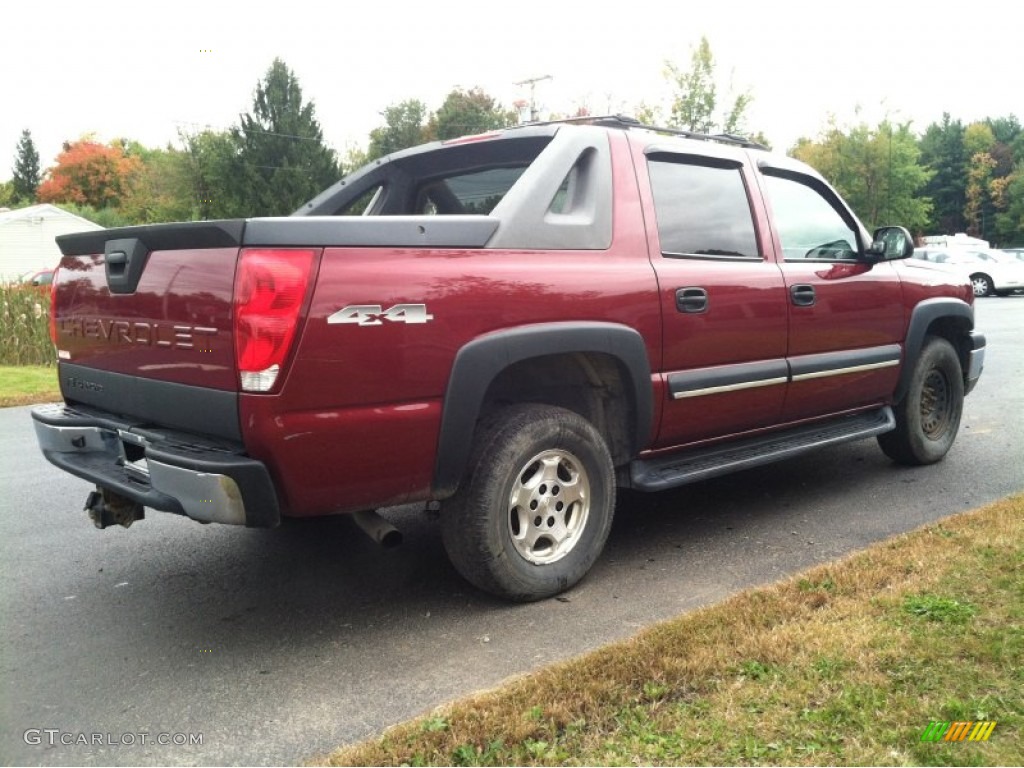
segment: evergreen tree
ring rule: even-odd
[[[297,78],[282,60],[275,59],[262,82],[257,83],[252,112],[240,116],[240,124],[230,132],[237,147],[237,159],[240,172],[237,176],[221,179],[232,187],[212,193],[212,197],[236,201],[247,216],[287,215],[339,178],[339,170],[335,152],[325,145],[313,102],[304,103]]]
[[[928,232],[935,234],[953,234],[966,231],[967,223],[964,214],[966,203],[967,173],[967,158],[964,143],[965,128],[959,120],[952,121],[948,113],[944,113],[941,124],[935,123],[929,125],[919,143],[922,164],[935,173],[922,189],[921,194],[932,199],[934,207],[927,225]]]
[[[230,131],[219,131],[205,130],[194,134],[181,133],[181,139],[187,158],[186,170],[190,188],[187,192],[192,219],[236,218],[249,216],[247,192],[239,181],[244,175],[238,155],[237,146]]]
[[[29,130],[24,129],[17,147],[17,151],[13,173],[13,201],[30,205],[36,201],[37,190],[41,181],[39,161],[40,159]]]

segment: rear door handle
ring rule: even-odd
[[[795,306],[813,306],[816,301],[816,296],[814,286],[807,284],[796,284],[790,287],[791,301]]]
[[[706,312],[708,308],[708,295],[705,289],[697,287],[681,288],[676,290],[676,307],[679,312],[696,314]]]

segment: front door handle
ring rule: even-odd
[[[706,312],[708,308],[708,295],[705,289],[696,287],[678,288],[675,295],[676,301],[676,307],[679,312],[696,314]]]
[[[813,306],[816,301],[816,296],[814,286],[807,284],[796,284],[790,287],[791,301],[796,306]]]

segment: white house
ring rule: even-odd
[[[14,281],[27,273],[54,268],[62,256],[54,238],[62,234],[103,229],[99,225],[50,204],[41,204],[13,210],[0,209],[0,282]]]

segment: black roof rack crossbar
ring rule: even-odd
[[[630,116],[619,114],[611,114],[596,116],[579,116],[570,118],[524,123],[530,126],[540,125],[569,124],[581,123],[628,129],[632,128],[641,129],[698,140],[710,141],[756,149],[769,149],[763,145],[737,135],[725,133],[713,134],[707,134],[683,129],[645,124]]]

